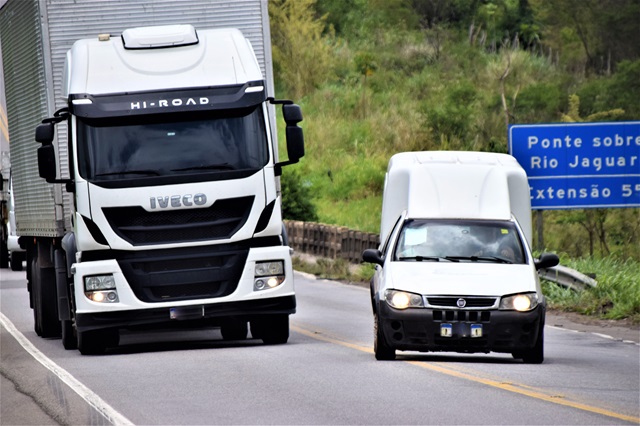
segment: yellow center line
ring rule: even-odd
[[[537,399],[555,404],[561,405],[609,417],[634,423],[640,424],[640,417],[631,416],[565,399],[565,397],[560,395],[550,395],[527,385],[502,382],[495,380],[484,378],[453,369],[419,361],[403,361],[414,366],[485,385]],[[328,335],[324,332],[318,332],[292,325],[291,329],[296,332],[318,340],[336,344],[363,352],[369,353],[373,353],[373,349],[358,344],[350,343]]]

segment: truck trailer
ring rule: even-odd
[[[224,339],[256,338],[269,345],[288,342],[290,316],[296,308],[291,257],[282,220],[279,180],[283,167],[297,162],[304,154],[301,109],[291,101],[274,98],[267,0],[224,2],[196,1],[169,1],[9,0],[0,10],[0,26],[15,195],[15,215],[20,244],[26,249],[28,286],[36,333],[43,337],[61,337],[65,349],[78,348],[82,354],[96,354],[118,345],[120,330],[181,326],[219,326]],[[287,161],[279,161],[274,105],[281,105],[286,127]]]
[[[395,360],[396,350],[428,352],[445,351],[468,353],[506,352],[527,363],[541,363],[544,359],[544,331],[546,304],[536,270],[557,265],[558,257],[554,254],[543,254],[535,260],[530,249],[532,232],[529,187],[526,173],[511,155],[485,152],[431,151],[398,153],[390,159],[385,179],[382,206],[380,248],[364,250],[363,260],[377,265],[370,289],[374,320],[374,353],[377,360]]]

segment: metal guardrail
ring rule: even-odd
[[[574,290],[585,290],[591,287],[597,286],[597,281],[594,279],[580,272],[562,265],[558,265],[550,268],[540,269],[538,272],[539,276],[544,279],[555,283],[567,288]]]

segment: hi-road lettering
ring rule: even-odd
[[[201,97],[196,99],[192,98],[185,98],[163,99],[156,101],[145,101],[131,102],[130,110],[152,108],[156,108],[177,107],[184,106],[209,105],[209,98],[205,97]]]
[[[197,206],[201,206],[207,203],[207,198],[205,194],[199,193],[194,195],[189,194],[183,195],[164,196],[152,197],[150,199],[150,208],[153,209],[159,208],[161,209],[170,207],[175,208]]]

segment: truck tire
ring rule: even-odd
[[[283,344],[287,342],[289,337],[289,314],[279,314],[277,315],[266,315],[257,319],[251,320],[251,327],[252,337],[261,339],[266,344]]]
[[[53,267],[45,268],[40,268],[37,257],[34,262],[35,266],[34,270],[35,274],[35,278],[33,282],[34,302],[34,317],[36,324],[36,333],[40,332],[39,335],[44,338],[61,337],[61,325],[58,318],[57,303],[57,295],[55,283],[55,271]]]
[[[7,244],[6,235],[3,230],[3,234],[0,240],[0,268],[8,268],[9,266],[9,254]]]
[[[382,326],[379,319],[377,312],[374,316],[374,352],[376,360],[395,360],[396,356],[395,349],[388,345],[382,331]]]
[[[77,347],[82,355],[99,355],[104,354],[107,348],[117,346],[119,343],[119,333],[117,329],[110,329],[106,330],[96,330],[80,332],[76,331],[77,337]]]
[[[63,346],[66,350],[70,350],[77,349],[78,345],[78,341],[74,326],[72,320],[62,320],[61,323],[61,334]]]
[[[247,321],[243,321],[235,319],[229,319],[222,324],[220,329],[222,336],[224,340],[246,340],[248,332],[248,328]]]
[[[22,271],[22,265],[24,258],[24,254],[21,252],[12,252],[10,256],[10,267],[12,271]]]

